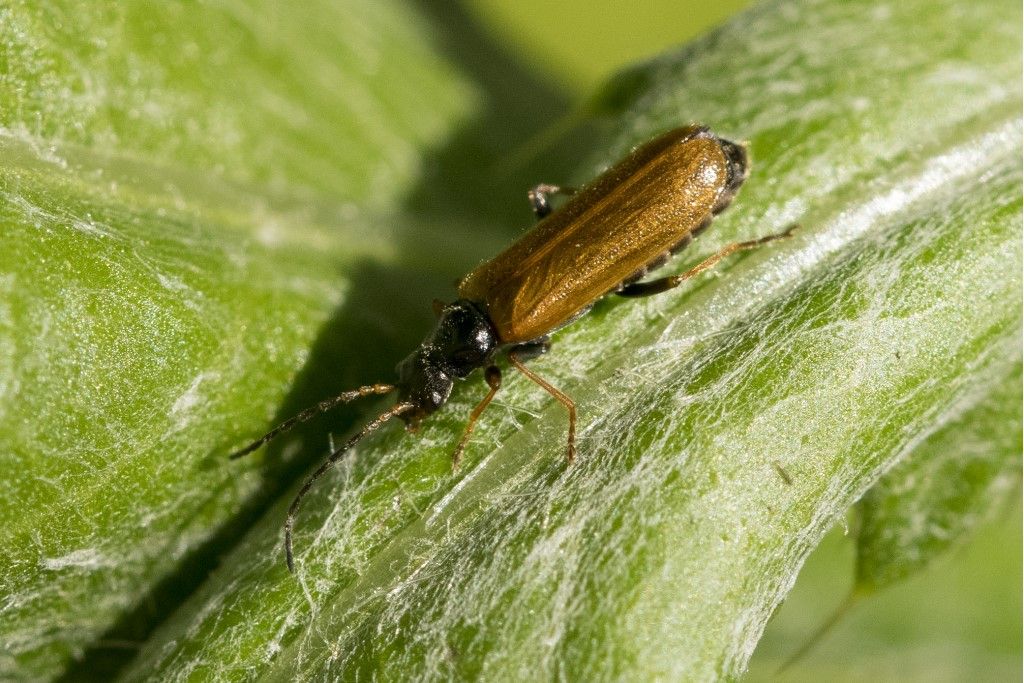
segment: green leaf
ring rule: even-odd
[[[304,453],[291,452],[264,471],[223,461],[228,448],[282,411],[391,371],[395,357],[415,341],[430,316],[423,293],[442,294],[457,273],[502,243],[485,216],[432,218],[476,167],[451,163],[433,150],[459,144],[462,157],[497,153],[507,132],[520,138],[563,106],[563,101],[472,36],[465,17],[448,14],[445,27],[468,54],[530,89],[531,98],[487,97],[487,103],[504,105],[496,115],[480,111],[489,77],[454,67],[429,34],[436,21],[397,3],[354,1],[197,6],[193,3],[20,3],[0,8],[0,436],[0,468],[0,533],[6,551],[0,563],[0,678],[47,679],[67,669],[105,679],[105,659],[122,660],[204,577],[271,500],[323,450],[323,430]],[[401,204],[415,205],[421,224],[380,218]],[[300,370],[326,354],[335,376]],[[448,249],[450,264],[429,259],[426,245]],[[442,180],[423,181],[424,168],[441,165]],[[342,430],[354,417],[350,411],[333,424]],[[479,125],[487,134],[464,134]]]
[[[1013,679],[1020,669],[1021,589],[1016,579],[1021,576],[1021,516],[1019,502],[989,523],[981,525],[970,540],[892,588],[876,592],[860,600],[812,650],[779,675],[779,666],[792,657],[796,648],[834,612],[851,586],[855,556],[854,537],[844,525],[837,525],[808,558],[792,591],[772,618],[758,646],[743,680],[793,683],[827,681],[899,680],[905,683],[966,680],[999,681]]]
[[[1011,495],[1017,491],[1020,479],[1021,415],[1021,367],[1012,368],[989,392],[965,396],[959,405],[954,405],[938,432],[930,436],[872,488],[858,506],[861,516],[857,539],[856,590],[871,592],[900,580],[928,565],[938,556],[972,533],[980,523],[1005,507]],[[1015,350],[1007,349],[1011,358]]]
[[[203,169],[202,188],[219,177],[306,197],[315,189],[335,198],[375,200],[384,205],[417,179],[424,147],[442,142],[456,124],[473,116],[476,103],[472,86],[450,67],[426,38],[421,23],[401,5],[352,0],[341,3],[312,2],[294,6],[257,0],[235,7],[153,2],[124,3],[18,2],[3,9],[3,77],[0,81],[0,120],[7,137],[27,142],[41,158],[68,165],[77,147],[86,148],[78,176],[108,171],[106,157],[143,164],[133,175],[144,181],[182,182],[167,173]],[[195,189],[176,185],[184,201],[194,199]],[[402,78],[402,90],[392,87],[395,78]]]
[[[430,49],[421,15],[351,3],[331,22],[318,4],[300,12],[206,10],[188,18],[216,56],[223,37],[249,36],[256,46],[194,65],[221,64],[219,77],[196,73],[192,106],[152,124],[147,107],[105,109],[135,96],[124,83],[179,83],[159,75],[169,49],[147,22],[130,32],[144,37],[93,81],[88,40],[113,21],[100,10],[69,48],[48,11],[18,7],[26,43],[16,74],[46,73],[63,63],[71,75],[36,106],[18,83],[6,92],[26,114],[4,122],[2,269],[10,324],[0,337],[7,381],[0,433],[11,440],[0,512],[9,554],[0,562],[5,676],[49,677],[151,595],[191,593],[159,590],[160,581],[198,574],[224,550],[220,566],[146,643],[126,677],[172,679],[367,677],[390,679],[547,677],[705,679],[737,676],[804,559],[835,519],[921,441],[955,419],[966,398],[989,392],[1020,363],[1020,8],[998,2],[823,3],[765,3],[688,48],[638,68],[601,103],[602,133],[569,179],[581,182],[656,132],[695,119],[751,144],[754,171],[738,200],[674,270],[730,241],[803,224],[797,240],[734,259],[712,276],[650,301],[605,303],[557,336],[553,352],[533,366],[576,399],[582,413],[578,464],[564,465],[564,411],[523,379],[511,376],[475,435],[459,475],[449,475],[449,453],[482,386],[469,382],[415,438],[391,430],[367,442],[304,503],[299,521],[297,577],[284,570],[279,532],[288,498],[278,488],[325,449],[324,431],[308,430],[245,462],[226,463],[218,457],[307,401],[381,375],[429,321],[429,299],[441,284],[509,236],[505,198],[521,198],[523,180],[493,177],[496,103],[515,100],[513,88],[473,89],[487,74],[465,78]],[[282,133],[279,103],[298,96],[314,112],[330,112],[357,72],[379,89],[349,107],[397,97],[411,121],[420,106],[435,126],[353,154],[344,174],[346,118]],[[396,77],[338,65],[386,53],[394,35]],[[78,88],[105,107],[46,112],[59,93]],[[304,27],[327,40],[352,23],[367,42],[357,49],[305,39]],[[277,97],[258,98],[250,120],[247,94],[266,83],[248,65],[279,75]],[[560,181],[575,158],[561,149],[543,158],[544,180]],[[434,64],[446,78],[407,80],[406,42],[427,71]],[[362,122],[385,135],[395,123],[372,108]],[[187,94],[152,95],[161,115]],[[250,135],[217,137],[222,121]],[[417,175],[434,160],[445,176]]]
[[[952,7],[906,3],[879,21],[864,6],[815,4],[785,12],[770,4],[741,18],[699,44],[646,66],[650,77],[613,124],[618,132],[577,179],[659,129],[693,118],[750,138],[756,169],[741,198],[703,242],[702,253],[731,238],[774,231],[798,218],[806,231],[795,243],[744,258],[725,277],[640,304],[608,304],[559,336],[553,353],[535,366],[578,400],[583,418],[579,464],[569,469],[560,461],[565,415],[522,381],[502,390],[502,407],[482,424],[462,476],[446,478],[447,457],[465,414],[482,391],[465,389],[415,440],[394,432],[361,447],[351,464],[304,506],[300,521],[298,586],[282,567],[279,544],[284,501],[259,524],[201,592],[163,628],[133,668],[136,675],[221,677],[260,674],[270,679],[353,675],[393,678],[549,676],[703,678],[737,675],[805,556],[833,521],[923,434],[932,433],[962,396],[999,380],[1019,343],[1019,103],[1014,36],[999,4]],[[945,30],[955,17],[961,31]]]
[[[796,650],[790,645],[782,667],[792,678],[793,670],[856,609],[881,589],[921,572],[954,546],[970,537],[979,525],[1005,509],[1012,493],[1019,492],[1021,427],[1021,373],[1019,349],[1006,348],[1007,358],[1018,358],[1018,363],[992,385],[980,384],[977,392],[965,394],[937,424],[937,433],[923,435],[920,443],[911,445],[909,452],[864,495],[857,505],[858,513],[853,582],[845,599],[813,631],[799,635],[804,641]],[[812,669],[809,673],[816,681],[824,675]],[[931,676],[922,670],[917,676],[927,679]],[[973,663],[993,664],[988,659]]]

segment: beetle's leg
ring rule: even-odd
[[[791,237],[798,226],[794,225],[783,232],[771,235],[755,240],[734,243],[727,245],[714,254],[682,274],[670,276],[650,281],[628,284],[616,293],[625,297],[642,297],[661,293],[673,289],[685,281],[709,269],[728,256],[738,251],[753,249],[772,242]]]
[[[453,471],[458,469],[465,448],[479,418],[483,412],[488,406],[501,386],[502,375],[499,368],[493,365],[485,368],[484,377],[489,387],[488,393],[472,411],[462,436],[453,454]]]
[[[569,422],[567,453],[567,459],[570,464],[574,461],[575,452],[576,406],[571,398],[526,367],[521,361],[518,355],[518,349],[513,349],[508,353],[508,357],[513,366],[544,389],[565,406],[568,412]]]
[[[551,344],[550,337],[546,335],[527,342],[516,345],[514,350],[518,359],[523,362],[528,361],[546,354],[550,350]]]
[[[528,198],[531,206],[538,220],[543,218],[550,214],[552,210],[549,200],[549,195],[558,194],[570,196],[576,192],[575,188],[567,187],[563,187],[555,185],[542,183],[537,185],[528,192]]]

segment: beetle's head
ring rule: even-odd
[[[486,315],[475,305],[465,300],[460,300],[444,307],[434,328],[418,349],[411,354],[398,365],[398,402],[411,402],[415,407],[401,416],[411,427],[447,402],[455,378],[463,378],[489,361],[499,343],[493,327]]]
[[[719,138],[719,143],[726,158],[727,170],[726,182],[713,209],[713,214],[718,214],[728,206],[749,174],[749,158],[746,144],[733,142],[728,140]]]
[[[440,367],[432,361],[431,355],[421,347],[402,360],[396,368],[399,378],[396,385],[398,392],[397,403],[407,402],[413,404],[413,408],[400,416],[409,428],[415,428],[423,418],[439,409],[447,401],[453,387],[453,379]]]
[[[726,191],[734,194],[747,178],[749,171],[749,156],[746,144],[733,142],[725,139],[719,140],[728,162],[728,170]]]

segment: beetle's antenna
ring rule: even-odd
[[[242,449],[230,454],[229,459],[235,459],[245,456],[280,434],[289,430],[297,424],[308,421],[315,416],[336,406],[362,397],[389,393],[395,389],[394,385],[382,384],[375,384],[361,387],[357,389],[345,392],[329,399],[325,399],[285,421],[258,439]]]
[[[294,568],[292,542],[292,531],[295,517],[301,501],[319,478],[323,476],[334,464],[344,456],[347,451],[369,434],[377,429],[389,420],[413,408],[414,404],[407,402],[397,404],[377,417],[366,425],[339,448],[335,450],[319,468],[307,479],[291,504],[288,511],[285,526],[285,549],[287,565],[290,572],[294,573]]]

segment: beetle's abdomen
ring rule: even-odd
[[[741,149],[695,126],[674,130],[637,149],[621,163],[613,166],[556,212],[544,219],[501,254],[470,272],[459,285],[459,296],[479,303],[486,310],[503,343],[512,344],[539,338],[570,320],[582,310],[682,242],[688,235],[724,206],[745,175],[745,157]]]

